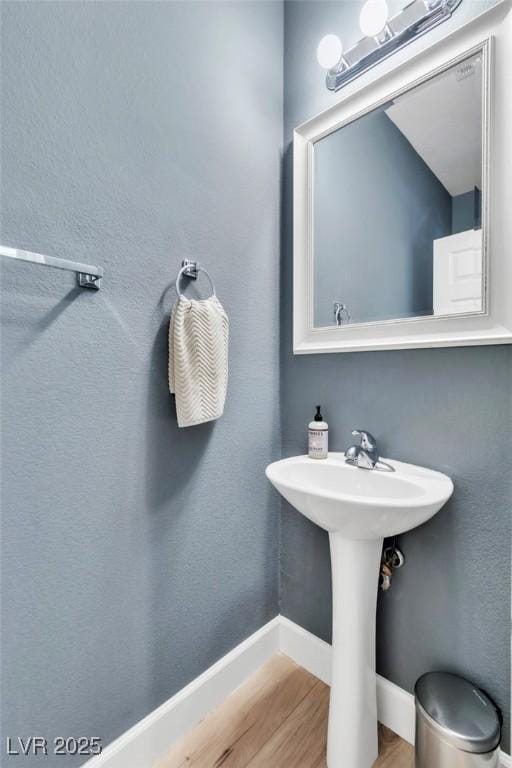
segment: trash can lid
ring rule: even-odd
[[[431,672],[420,677],[415,686],[416,705],[443,740],[467,752],[478,753],[490,752],[498,746],[501,736],[501,730],[498,712],[495,706],[485,693],[466,680],[456,675],[442,672]]]

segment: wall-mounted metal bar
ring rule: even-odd
[[[86,264],[66,260],[5,246],[0,246],[0,255],[9,258],[59,269],[75,272],[77,276],[77,282],[80,287],[98,290],[101,286],[101,279],[103,276],[103,268]]]

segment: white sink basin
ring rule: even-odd
[[[383,538],[407,531],[425,522],[437,513],[453,492],[452,480],[441,473],[408,464],[385,459],[386,468],[367,470],[345,463],[344,453],[330,453],[328,459],[316,460],[302,455],[270,464],[266,470],[267,477],[289,503],[305,516],[329,532],[333,592],[332,665],[327,754],[327,768],[371,768],[378,755],[375,658],[376,606]]]
[[[434,515],[453,493],[453,483],[445,474],[412,465],[385,459],[385,463],[396,471],[384,469],[365,470],[345,463],[344,453],[330,453],[328,459],[322,460],[311,459],[307,456],[297,456],[270,464],[266,470],[267,477],[286,500],[305,516],[328,531],[339,531],[344,537],[352,539],[380,539],[407,531],[423,523]]]

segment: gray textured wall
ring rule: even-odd
[[[2,652],[4,735],[100,735],[106,744],[184,685],[277,613],[278,501],[265,480],[264,466],[279,455],[278,354],[279,179],[282,138],[282,6],[278,3],[4,2],[2,31],[3,115],[2,242],[104,266],[106,275],[102,292],[76,292],[72,275],[23,264],[5,266],[2,276],[3,491],[2,518],[3,645]],[[175,295],[170,287],[183,256],[200,258],[210,270],[231,320],[230,381],[225,417],[213,424],[178,431],[166,380],[167,317]],[[44,758],[45,766],[61,765],[62,758]],[[9,766],[29,762],[12,757]]]
[[[430,314],[433,310],[433,240],[451,234],[452,198],[402,133],[382,110],[377,110],[331,134],[315,145],[314,174],[314,232],[315,326],[334,325],[333,305],[336,300],[347,304],[352,322],[364,322]]]
[[[285,456],[306,450],[306,427],[316,403],[322,403],[325,417],[331,424],[331,449],[344,449],[351,439],[352,427],[368,427],[380,441],[383,455],[428,466],[448,473],[455,481],[454,498],[430,523],[400,538],[408,564],[396,578],[391,591],[380,600],[378,620],[378,669],[382,674],[409,690],[421,672],[434,668],[457,671],[475,680],[497,700],[509,720],[510,632],[511,442],[511,348],[499,347],[293,356],[291,332],[291,130],[341,96],[328,93],[314,55],[319,38],[331,31],[339,33],[346,44],[358,35],[358,3],[320,2],[287,2],[285,6],[285,189],[283,255],[282,336],[283,448]],[[319,636],[330,639],[330,569],[327,535],[285,505],[282,513],[281,584],[282,612]],[[430,38],[441,35],[490,4],[471,1],[462,4],[451,22],[437,29]],[[508,728],[503,745],[509,747]]]

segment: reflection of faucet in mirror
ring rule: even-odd
[[[351,318],[350,313],[346,304],[339,302],[334,302],[333,309],[334,307],[334,312],[335,322],[338,327],[344,322],[350,323]],[[343,312],[345,315],[345,320],[342,316]]]

